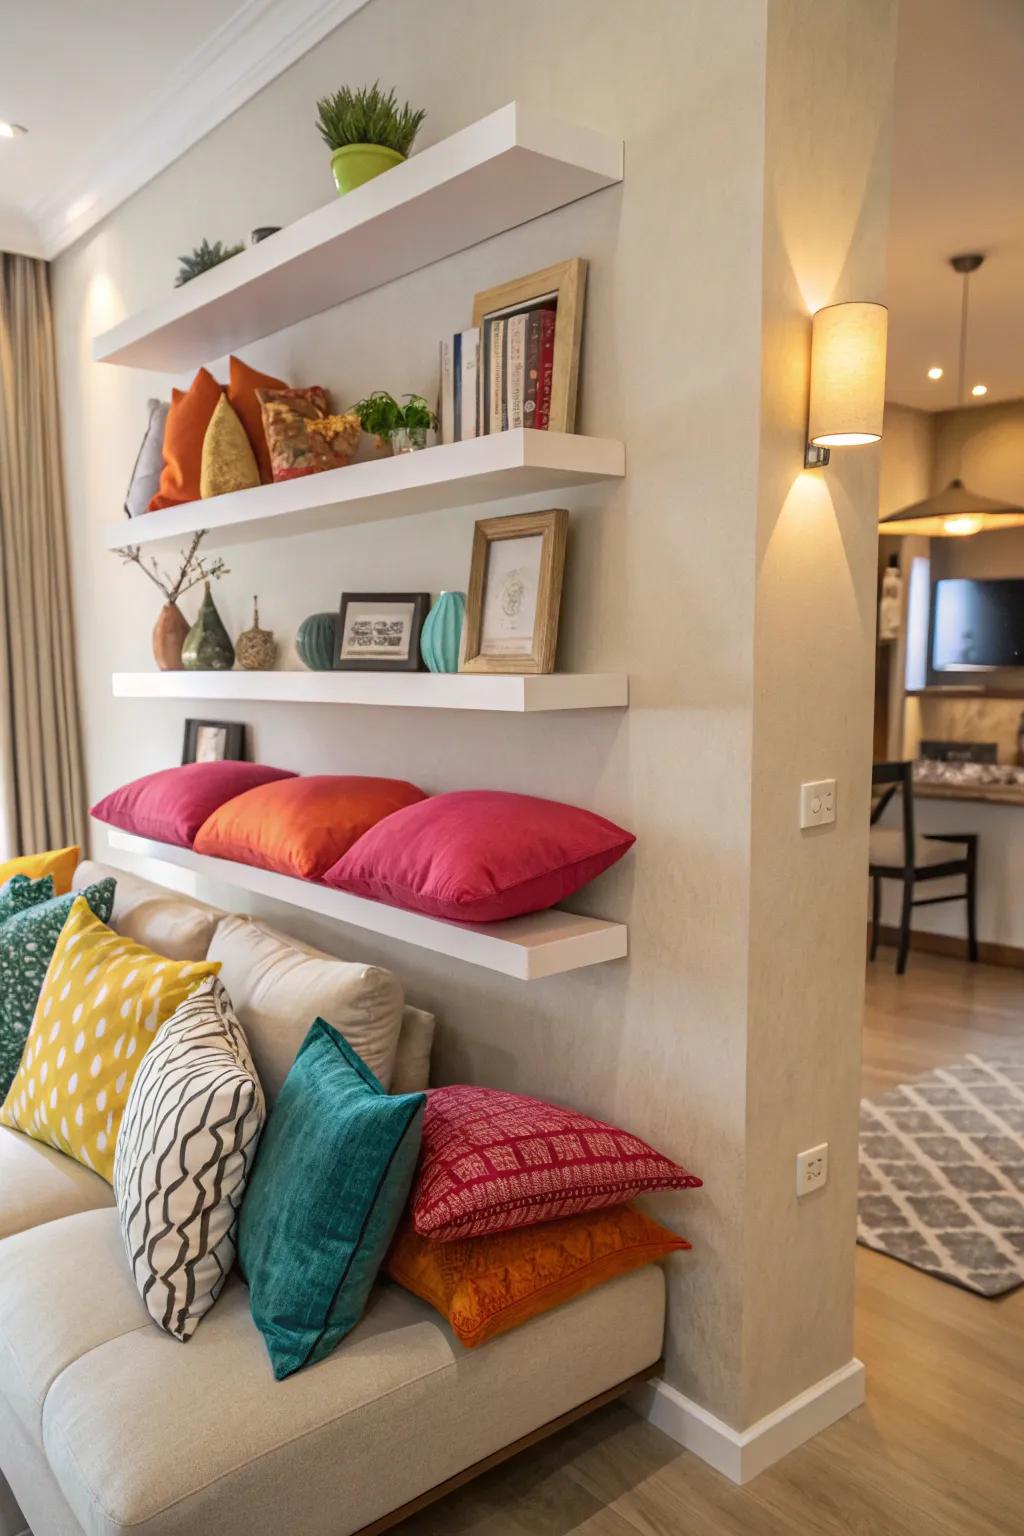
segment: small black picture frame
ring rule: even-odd
[[[430,605],[430,593],[343,593],[341,599],[335,667],[339,670],[418,671],[424,669],[420,648],[421,633]]]
[[[245,761],[245,725],[239,722],[186,719],[183,739],[182,764],[213,761]]]

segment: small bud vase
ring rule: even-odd
[[[460,647],[466,607],[465,596],[462,592],[442,592],[425,620],[421,634],[421,655],[429,670],[436,673],[454,673],[458,671]]]
[[[189,632],[182,650],[182,665],[185,670],[230,670],[234,664],[235,654],[233,645],[217,610],[207,580],[199,615]]]
[[[277,650],[273,632],[260,628],[258,598],[254,597],[253,626],[239,635],[236,646],[236,653],[239,666],[246,670],[269,670],[273,668]]]

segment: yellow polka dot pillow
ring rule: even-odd
[[[128,1093],[139,1065],[158,1029],[203,980],[219,973],[218,962],[175,963],[115,933],[94,915],[84,898],[76,898],[52,956],[20,1064],[0,1113],[0,1122],[66,1153],[112,1182],[115,1146]]]

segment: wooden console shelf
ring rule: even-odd
[[[397,908],[289,876],[195,853],[189,849],[156,842],[105,826],[109,848],[189,871],[231,887],[283,902],[348,925],[528,982],[627,956],[627,926],[553,910],[486,925],[453,923]]]

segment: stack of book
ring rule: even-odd
[[[549,426],[556,315],[555,306],[549,305],[485,320],[483,328],[470,329],[441,344],[441,415],[442,439],[445,443],[520,427],[546,430]]]

